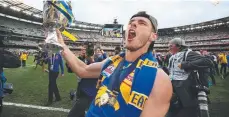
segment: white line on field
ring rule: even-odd
[[[31,64],[27,64],[26,67],[32,67],[37,65]]]
[[[58,111],[64,112],[68,112],[71,110],[69,109],[59,108],[49,107],[39,106],[33,105],[29,105],[17,103],[5,102],[3,102],[3,105],[14,106],[18,107],[31,108],[43,110]]]
[[[28,68],[29,67],[35,67],[36,65],[29,64],[25,66]],[[9,68],[2,68],[5,69],[11,69]],[[20,68],[22,68],[21,66]]]

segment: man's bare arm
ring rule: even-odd
[[[159,69],[158,68],[157,76],[155,80],[154,86],[148,99],[146,103],[142,112],[141,117],[165,117],[166,114],[168,110],[170,105],[170,101],[172,96],[172,86],[171,81],[170,81],[168,76],[163,70]]]
[[[58,30],[56,30],[59,43],[63,46],[62,56],[64,57],[67,63],[74,73],[81,78],[97,78],[101,75],[100,74],[102,67],[106,60],[88,65],[87,65],[76,57],[73,52],[71,52],[69,48],[68,48],[64,42],[63,38],[60,31]]]
[[[62,54],[65,59],[67,63],[74,73],[75,73],[81,78],[98,78],[100,75],[102,67],[106,60],[105,60],[101,62],[93,63],[89,65],[87,65],[76,57],[69,49],[67,46],[64,46],[64,52],[63,50]]]

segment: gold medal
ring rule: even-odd
[[[112,96],[112,97],[109,98],[109,103],[112,107],[116,102],[116,98]]]
[[[100,105],[104,105],[108,103],[109,99],[109,97],[108,93],[106,93],[102,95],[100,99]]]

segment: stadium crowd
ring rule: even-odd
[[[177,79],[180,77],[176,74],[181,74],[190,75],[192,71],[197,70],[203,78],[201,82],[204,88],[208,88],[213,85],[217,85],[215,79],[216,75],[220,75],[221,79],[225,79],[229,74],[226,69],[229,67],[229,53],[225,51],[229,48],[220,46],[229,43],[224,40],[228,40],[229,36],[228,28],[221,27],[219,28],[205,29],[198,31],[177,32],[172,34],[164,35],[160,35],[155,42],[155,48],[149,51],[157,60],[152,59],[147,63],[145,60],[144,62],[153,66],[153,63],[158,63],[158,67],[163,69],[168,74],[172,84],[177,86],[181,81],[185,81],[189,87],[185,87],[183,89],[190,88],[191,83],[187,80],[189,76],[186,78]],[[67,67],[67,73],[72,73],[76,72],[79,73],[80,67],[84,67],[101,63],[108,58],[112,59],[114,55],[119,55],[125,49],[121,49],[121,46],[123,39],[119,38],[108,38],[101,36],[100,32],[71,30],[70,32],[75,33],[80,39],[79,43],[69,43],[65,38],[67,51],[65,54],[57,53],[48,56],[48,52],[36,49],[9,48],[5,49],[16,55],[20,61],[21,67],[26,67],[26,62],[32,54],[34,57],[35,70],[39,66],[41,66],[43,72],[48,72],[49,76],[48,97],[46,106],[53,104],[53,93],[55,96],[55,101],[61,101],[61,97],[56,83],[59,74],[64,77],[66,73],[63,69],[65,65]],[[105,79],[94,79],[101,76],[96,75],[89,75],[94,73],[93,70],[82,75],[77,76],[78,88],[74,91],[70,92],[70,98],[74,99],[75,103],[68,116],[69,117],[77,116],[78,117],[83,117],[86,111],[91,109],[89,107],[96,95],[98,86]],[[14,19],[4,17],[0,17],[0,21],[1,27],[9,29],[15,34],[44,38],[46,34],[44,32],[41,25]],[[178,97],[188,92],[182,92],[178,87],[176,98],[181,98],[179,102],[176,100],[172,100],[171,105],[172,105],[167,116],[170,117],[188,117],[188,114],[192,115],[196,109],[198,105],[194,105],[195,109],[190,103],[197,100],[187,100],[191,97],[184,97],[188,98],[182,101],[183,97]],[[40,41],[29,39],[14,40],[16,39],[7,41],[7,45],[10,45],[14,47],[22,46],[24,47],[28,46],[37,47]],[[152,18],[146,17],[151,22],[152,26],[150,26],[153,30],[153,34],[157,32],[157,22]],[[86,42],[99,43],[97,47],[91,47],[87,44],[81,44]],[[113,68],[107,70],[103,77],[112,77],[108,72],[114,72]],[[138,16],[143,17],[148,14],[140,14],[133,15],[132,19]],[[134,21],[129,24],[132,28],[138,24]],[[132,105],[136,107],[141,108],[133,99]],[[78,60],[74,63],[75,60],[67,57],[77,56]],[[139,101],[136,96],[141,96],[136,93],[132,98]],[[132,65],[134,62],[130,63],[127,63],[126,68]],[[72,54],[68,48],[76,50]],[[132,82],[129,77],[124,81]],[[136,35],[131,33],[127,38]],[[64,57],[66,60],[65,64],[64,64],[63,59]],[[219,49],[213,52],[212,49]],[[78,65],[78,69],[73,67]],[[154,73],[154,69],[149,69]],[[99,104],[103,105],[102,100]],[[177,76],[176,80],[173,75]],[[207,103],[211,103],[209,99]],[[113,102],[105,102],[109,104]],[[136,114],[140,114],[137,110]],[[198,76],[191,76],[196,78]],[[147,95],[149,96],[150,90]],[[224,51],[218,51],[220,50],[226,50]],[[181,64],[177,62],[183,62]],[[189,64],[188,62],[192,63],[194,64]],[[175,63],[176,67],[173,67]],[[204,70],[206,71],[201,71],[200,69]],[[1,73],[4,73],[2,69]],[[188,89],[189,93],[192,93]],[[173,115],[174,113],[179,115]],[[98,67],[102,69],[101,66]]]
[[[203,30],[195,32],[191,32],[190,30],[190,32],[182,33],[183,34],[176,33],[169,35],[159,36],[158,40],[156,41],[161,42],[168,43],[169,41],[170,40],[174,38],[181,38],[185,40],[186,42],[193,41],[211,40],[221,39],[225,38],[229,38],[228,29],[223,27],[224,28],[218,28],[209,30],[209,29],[207,30]]]

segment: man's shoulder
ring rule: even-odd
[[[158,69],[155,81],[154,86],[152,90],[152,94],[155,90],[161,91],[159,90],[163,91],[161,90],[165,91],[163,90],[170,91],[172,92],[172,85],[168,75],[161,69],[159,67]]]
[[[162,102],[160,103],[165,103],[170,101],[172,94],[172,84],[170,80],[168,75],[161,69],[158,68],[158,70],[157,75],[155,80],[154,85],[150,94],[149,98],[153,100],[160,101]]]

